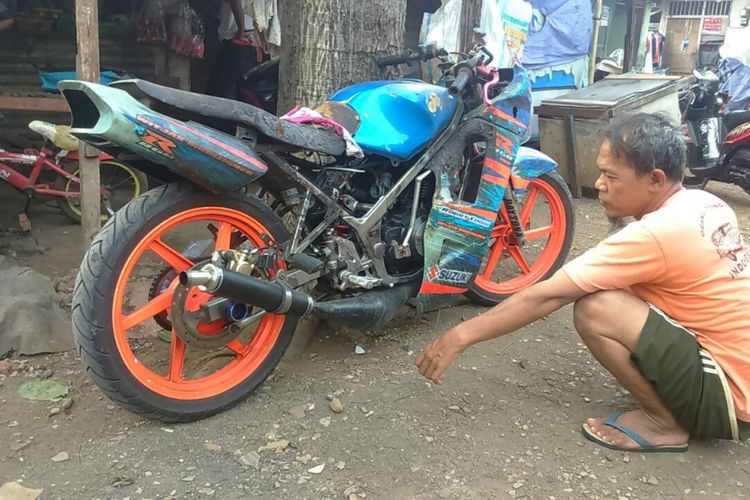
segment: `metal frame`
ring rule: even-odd
[[[257,153],[284,172],[294,181],[306,190],[303,211],[299,218],[302,222],[309,206],[312,195],[325,204],[329,212],[322,222],[307,235],[302,242],[298,242],[303,222],[298,223],[291,243],[285,255],[290,256],[303,250],[328,227],[333,220],[340,217],[354,230],[366,254],[366,259],[370,260],[376,276],[389,286],[409,281],[420,275],[422,271],[406,276],[392,276],[388,273],[383,256],[384,252],[379,252],[375,246],[381,243],[380,230],[380,223],[390,207],[424,169],[442,147],[453,135],[464,117],[464,104],[460,102],[448,126],[388,192],[383,196],[361,217],[355,217],[352,211],[340,204],[324,192],[290,163],[279,156],[276,149],[271,145],[258,144],[256,148]]]

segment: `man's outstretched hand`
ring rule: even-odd
[[[450,330],[434,341],[426,346],[423,351],[416,359],[416,366],[418,367],[419,373],[434,383],[439,384],[443,383],[443,376],[448,367],[456,360],[466,347],[460,340],[460,336],[456,330]]]

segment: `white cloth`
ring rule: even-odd
[[[265,34],[267,43],[279,47],[281,46],[281,30],[278,12],[277,0],[252,0],[251,10],[259,31]]]
[[[217,31],[220,40],[230,40],[236,37],[238,28],[229,2],[222,1],[220,11],[220,22]],[[245,14],[245,30],[250,31],[254,29],[253,24],[253,18],[248,14],[250,11],[250,0],[240,0]]]
[[[420,36],[420,43],[425,44],[434,44],[449,51],[456,51],[460,50],[460,30],[456,28],[460,25],[462,5],[462,0],[445,0],[440,7],[433,13],[424,14]]]

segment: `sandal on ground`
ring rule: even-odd
[[[630,438],[638,444],[641,448],[627,448],[612,444],[604,440],[595,434],[591,428],[585,423],[582,426],[582,433],[586,438],[595,443],[606,448],[619,451],[638,452],[671,452],[676,453],[688,451],[688,444],[676,445],[667,445],[657,446],[653,445],[644,438],[634,431],[616,422],[616,420],[623,414],[619,412],[615,412],[606,419],[604,424],[618,430]]]

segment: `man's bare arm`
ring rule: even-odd
[[[529,324],[588,294],[575,284],[561,269],[548,280],[534,285],[516,294],[479,316],[458,325],[427,346],[415,362],[421,374],[436,383],[441,383],[445,372],[452,362],[469,346],[510,333]]]
[[[229,3],[236,23],[238,27],[237,37],[241,37],[244,36],[246,30],[245,23],[245,15],[243,7],[241,0],[222,0],[225,2]]]

